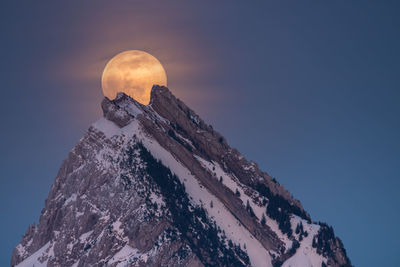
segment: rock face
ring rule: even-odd
[[[214,266],[351,266],[342,243],[334,234],[333,229],[327,225],[313,223],[310,216],[298,201],[273,178],[260,170],[256,164],[248,161],[236,150],[229,146],[222,135],[215,131],[165,87],[154,86],[151,93],[151,100],[149,106],[144,106],[124,94],[119,94],[115,100],[103,99],[102,106],[104,117],[91,126],[63,163],[52,187],[37,225],[30,226],[20,243],[12,253],[11,266]]]

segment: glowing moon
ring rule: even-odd
[[[166,73],[160,62],[153,56],[145,52],[137,50],[130,50],[128,51],[122,52],[113,57],[107,64],[103,72],[102,79],[102,87],[104,95],[110,99],[114,99],[119,92],[123,92],[146,106],[150,101],[150,93],[153,85],[158,85],[167,86],[167,80]]]

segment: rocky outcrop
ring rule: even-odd
[[[112,121],[120,127],[124,127],[130,123],[132,119],[132,115],[128,114],[125,110],[119,108],[115,105],[108,98],[104,98],[101,104],[101,105],[103,112],[105,118],[111,121]],[[117,96],[121,99],[127,96],[120,94]]]

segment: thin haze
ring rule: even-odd
[[[146,51],[157,57],[166,69],[169,88],[225,136],[230,144],[237,148],[291,191],[303,204],[314,220],[327,221],[343,241],[354,266],[396,266],[400,233],[398,226],[400,198],[398,192],[400,167],[400,100],[399,4],[395,1],[253,1],[90,1],[75,2],[67,1],[2,1],[0,10],[1,48],[0,76],[2,83],[3,100],[0,109],[2,116],[0,146],[2,153],[0,164],[2,185],[0,189],[1,226],[0,265],[8,265],[13,247],[19,242],[29,224],[37,221],[50,187],[63,160],[91,123],[101,117],[101,73],[108,59],[121,51],[135,49]]]

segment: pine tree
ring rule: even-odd
[[[235,194],[237,197],[241,197],[239,196],[241,195],[238,189],[236,188]]]
[[[249,200],[247,200],[246,206],[246,210],[249,212],[252,217],[255,217],[255,214],[251,206],[250,205]]]
[[[295,231],[296,234],[299,234],[300,232],[300,224],[297,224]]]
[[[250,211],[251,207],[250,208],[249,200],[247,200],[246,206],[246,210],[249,211]]]
[[[262,214],[261,223],[262,226],[265,226],[266,222],[266,218],[264,214]]]

